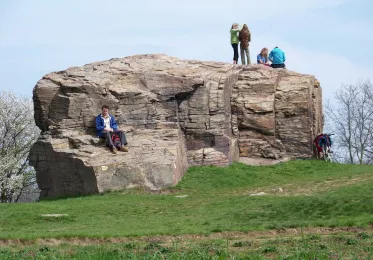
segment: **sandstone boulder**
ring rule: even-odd
[[[322,112],[321,89],[314,77],[280,69],[275,70],[257,65],[248,67],[234,66],[225,63],[182,60],[164,55],[138,55],[75,67],[45,75],[36,85],[33,94],[36,123],[43,133],[30,152],[30,163],[36,169],[38,182],[42,198],[89,194],[137,186],[158,189],[174,185],[180,180],[190,165],[227,165],[241,157],[257,157],[273,159],[307,157],[312,156],[312,139],[315,134],[322,131]],[[115,116],[121,129],[125,130],[129,143],[130,152],[113,155],[95,135],[95,119],[103,103],[110,106],[110,113]]]

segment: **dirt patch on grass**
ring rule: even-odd
[[[266,193],[266,195],[285,196],[310,196],[322,192],[335,190],[342,187],[352,186],[358,184],[368,181],[373,181],[373,174],[369,173],[357,175],[353,177],[346,177],[342,178],[325,180],[321,181],[310,181],[306,182],[298,183],[285,184],[254,189],[238,191],[239,195],[245,195],[256,194],[260,192]],[[237,193],[237,191],[234,192]]]
[[[343,187],[350,186],[369,181],[373,180],[373,174],[360,174],[362,175],[357,175],[352,178],[341,178],[333,180],[327,180],[320,182],[309,183],[305,183],[305,185],[300,187],[296,187],[287,195],[311,195],[319,192],[323,192],[337,189]],[[284,192],[286,188],[285,186],[284,190]]]
[[[158,190],[152,190],[148,188],[144,187],[132,187],[134,188],[129,188],[122,191],[121,190],[121,194],[127,195],[128,194],[149,194],[160,195],[177,194],[182,192],[184,191],[180,189],[170,188],[166,188]]]
[[[290,161],[290,158],[285,157],[287,158],[276,159],[258,158],[240,157],[239,160],[240,163],[243,163],[247,165],[254,166],[261,166],[276,165],[276,164],[285,162]]]
[[[202,234],[170,235],[147,236],[141,237],[128,237],[106,238],[45,238],[33,240],[0,240],[0,246],[18,246],[34,245],[57,246],[63,244],[77,245],[81,246],[96,245],[110,243],[138,243],[138,242],[167,244],[171,244],[176,241],[179,242],[201,242],[214,239],[243,240],[261,240],[266,239],[296,237],[311,235],[319,235],[324,236],[351,233],[357,234],[363,232],[371,234],[373,233],[373,227],[370,226],[365,228],[351,227],[340,227],[332,228],[328,227],[300,228],[286,228],[274,230],[242,232],[230,231],[215,233],[206,235]]]

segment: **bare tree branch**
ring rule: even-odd
[[[369,80],[352,85],[342,85],[335,97],[336,104],[334,106],[330,105],[330,102],[325,106],[328,119],[332,122],[335,127],[338,138],[338,144],[341,149],[345,151],[349,158],[349,163],[355,163],[356,160],[359,164],[373,163],[373,154],[370,152],[373,151],[373,86]]]

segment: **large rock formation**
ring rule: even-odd
[[[88,194],[127,187],[144,186],[154,190],[176,184],[190,165],[227,165],[241,156],[279,159],[285,157],[310,157],[312,153],[312,139],[315,134],[322,131],[322,119],[321,88],[313,76],[300,74],[281,69],[276,70],[258,65],[248,67],[234,66],[224,63],[181,60],[164,55],[141,55],[90,64],[48,74],[41,79],[34,88],[35,121],[42,130],[42,135],[32,148],[29,161],[35,167],[42,198]],[[95,136],[95,119],[103,104],[109,105],[111,114],[115,115],[121,129],[125,130],[128,137],[130,152],[112,155],[100,139]]]

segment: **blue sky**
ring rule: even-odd
[[[40,0],[0,0],[0,90],[9,90],[30,96],[35,83],[46,73],[101,60],[138,54],[153,53],[163,53],[181,58],[230,62],[232,58],[229,30],[232,22],[247,23],[253,36],[250,49],[253,60],[262,47],[272,48],[277,45],[285,51],[288,59],[287,66],[291,70],[314,75],[321,81],[325,99],[331,98],[341,83],[350,84],[356,83],[360,79],[373,79],[373,53],[370,49],[373,44],[373,18],[371,14],[373,7],[373,0],[281,0],[244,0],[229,1],[201,0],[175,1],[171,0],[142,0],[135,1],[113,0],[66,0],[62,1]]]

